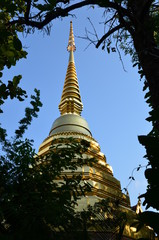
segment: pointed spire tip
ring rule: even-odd
[[[73,29],[72,21],[70,21],[70,27],[69,40],[68,44],[67,49],[70,53],[70,51],[75,51],[76,49],[75,42],[74,38]]]
[[[75,45],[73,32],[72,21],[70,23],[70,30],[68,46],[67,50],[70,52],[69,61],[66,75],[63,90],[61,100],[59,106],[59,108],[61,115],[68,114],[74,114],[81,115],[82,109],[83,109],[83,105],[81,99],[79,88],[76,71],[74,60],[74,56],[73,52],[74,52],[76,48]]]

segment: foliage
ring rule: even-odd
[[[43,157],[38,157],[33,149],[31,141],[27,139],[23,140],[15,137],[12,142],[7,143],[8,148],[4,147],[3,150],[5,151],[4,155],[0,157],[0,203],[0,235],[1,239],[47,239],[45,238],[53,239],[57,235],[59,231],[66,232],[74,230],[79,227],[78,220],[75,213],[75,206],[77,205],[77,201],[86,191],[90,191],[90,186],[83,181],[81,183],[82,174],[74,175],[70,178],[65,175],[61,177],[61,173],[67,170],[73,174],[77,169],[85,163],[86,159],[83,158],[83,153],[88,149],[88,143],[83,140],[80,145],[78,142],[72,142],[71,138],[67,143],[66,141],[61,139],[61,143],[53,143],[48,154]]]
[[[151,110],[150,115],[147,119],[148,121],[152,122],[153,127],[151,132],[146,136],[139,136],[139,142],[145,147],[146,151],[146,155],[144,156],[148,161],[147,167],[145,171],[145,176],[148,182],[147,191],[143,194],[138,197],[143,198],[144,198],[144,203],[142,204],[146,205],[146,209],[150,208],[148,207],[152,207],[159,211],[158,191],[159,193],[159,150],[158,152],[159,146],[159,135],[158,126],[159,120],[158,111],[154,110]],[[145,211],[139,215],[139,219],[140,221],[145,223],[152,227],[157,234],[159,234],[159,213],[150,211]]]
[[[80,220],[75,213],[75,209],[77,202],[86,192],[91,190],[91,186],[84,181],[81,181],[82,177],[81,173],[73,175],[77,168],[86,163],[91,165],[95,159],[87,159],[83,157],[89,146],[88,142],[84,140],[79,142],[71,139],[61,139],[53,142],[48,153],[43,156],[37,156],[33,147],[33,141],[28,139],[23,139],[25,133],[33,118],[38,116],[39,108],[43,105],[40,101],[40,92],[35,89],[35,95],[31,95],[31,107],[25,108],[25,116],[19,122],[19,127],[15,132],[15,137],[9,140],[7,136],[7,131],[1,127],[0,130],[0,140],[2,151],[0,158],[0,238],[9,240],[16,239],[50,239],[58,239],[66,237],[66,232],[70,231],[71,237],[76,234],[75,230],[80,228]],[[73,176],[70,178],[63,173],[69,171]],[[59,231],[64,233],[59,235]]]
[[[19,121],[19,127],[15,132],[15,137],[9,140],[7,136],[7,131],[1,127],[0,130],[0,140],[2,151],[0,158],[0,239],[8,240],[19,239],[45,239],[47,238],[52,239],[59,238],[58,231],[65,233],[65,232],[75,230],[80,223],[75,213],[75,208],[77,204],[77,200],[87,191],[91,191],[91,187],[83,181],[81,182],[82,176],[80,173],[74,175],[70,178],[65,175],[61,175],[61,173],[67,170],[73,174],[77,169],[77,168],[82,166],[87,160],[87,164],[92,163],[93,159],[88,160],[83,158],[83,153],[87,151],[89,143],[83,140],[79,143],[68,139],[67,141],[62,139],[57,142],[53,142],[48,153],[44,156],[39,157],[33,148],[33,141],[28,139],[24,139],[24,134],[31,122],[33,117],[37,117],[38,109],[43,105],[40,101],[40,92],[35,89],[35,95],[31,95],[31,107],[27,107],[25,110],[25,117]]]
[[[156,212],[149,211],[145,211],[142,213],[138,213],[140,214],[136,215],[136,218],[131,226],[132,227],[134,227],[138,230],[136,231],[140,231],[142,227],[144,227],[145,224],[150,227],[153,228],[154,231],[158,234],[159,234],[159,228],[158,224],[159,220],[159,214]]]
[[[136,227],[136,233],[141,230],[140,234],[135,236],[138,237],[142,235],[148,238],[138,238],[142,240],[154,239],[154,232],[145,226],[151,226],[150,222],[155,222],[155,226],[156,226],[155,230],[157,233],[158,222],[157,213],[155,219],[150,219],[154,216],[150,216],[145,223],[145,217],[143,213],[143,215],[137,214],[133,211],[127,210],[122,207],[119,199],[115,199],[107,198],[95,203],[93,206],[88,206],[83,212],[77,213],[81,222],[82,230],[83,228],[82,235],[82,239],[115,239],[119,240],[123,239],[124,233],[126,234],[129,225],[130,228],[129,231],[134,231],[130,227]]]
[[[19,38],[18,37],[18,33],[20,33],[24,30],[22,26],[11,25],[13,26],[7,26],[8,22],[13,18],[11,17],[20,16],[19,13],[21,13],[25,11],[25,1],[12,1],[5,0],[0,2],[0,79],[0,105],[2,105],[7,98],[10,97],[11,99],[16,98],[20,101],[23,101],[26,96],[26,91],[20,88],[19,85],[20,81],[22,77],[21,75],[15,76],[14,76],[12,80],[8,80],[7,84],[2,80],[3,72],[3,71],[6,66],[9,70],[12,66],[15,66],[18,60],[23,59],[21,58],[26,58],[27,52],[22,49],[22,44]],[[0,112],[2,112],[2,109],[0,109]]]
[[[159,160],[159,154],[158,150],[159,146],[159,138],[149,135],[147,136],[140,136],[139,139],[140,143],[145,146],[146,150],[146,156],[145,156],[148,160],[148,167],[145,171],[145,176],[148,181],[147,192],[140,196],[145,198],[144,205],[146,205],[147,210],[150,206],[159,210],[159,204],[157,196],[159,189],[159,163],[158,158]]]
[[[26,108],[25,111],[25,117],[19,121],[20,124],[19,127],[20,128],[15,131],[16,134],[15,139],[17,139],[23,137],[23,136],[29,125],[30,125],[33,118],[38,116],[37,113],[42,105],[41,101],[40,100],[40,91],[36,89],[35,90],[35,95],[31,95],[31,100],[30,104],[32,105],[32,109],[31,107]],[[0,123],[0,143],[2,144],[2,148],[4,151],[8,151],[8,147],[11,146],[11,142],[8,140],[7,139],[7,133],[6,129],[2,128]]]

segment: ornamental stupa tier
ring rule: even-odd
[[[83,108],[76,71],[74,59],[74,51],[76,50],[73,32],[72,22],[70,22],[70,29],[69,40],[67,49],[69,53],[69,58],[67,70],[61,100],[59,105],[59,109],[61,114],[53,123],[49,135],[43,142],[40,146],[38,155],[43,155],[48,152],[53,140],[57,141],[61,138],[72,138],[80,140],[87,140],[90,144],[89,152],[86,154],[90,155],[87,157],[94,157],[98,160],[96,167],[84,166],[81,170],[85,179],[93,186],[93,191],[86,197],[82,198],[79,203],[79,208],[83,209],[83,208],[89,204],[93,205],[97,201],[101,199],[106,198],[119,199],[123,207],[127,208],[131,207],[130,206],[129,196],[122,193],[120,183],[113,175],[112,167],[107,163],[105,155],[100,151],[100,147],[97,141],[93,138],[87,122],[82,116],[81,118],[81,113]]]

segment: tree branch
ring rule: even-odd
[[[26,11],[24,16],[26,21],[26,23],[29,19],[30,10],[31,6],[31,0],[27,0],[27,6]]]
[[[46,14],[44,20],[40,22],[31,20],[29,20],[26,22],[25,18],[21,17],[19,19],[9,22],[9,25],[19,24],[20,25],[26,24],[27,26],[38,27],[36,28],[41,29],[50,22],[54,19],[59,18],[57,17],[62,17],[67,16],[70,11],[86,6],[92,4],[98,4],[98,1],[96,0],[85,0],[78,3],[72,5],[68,7],[63,9],[64,8],[58,8],[58,7],[51,11]]]
[[[103,35],[101,39],[100,39],[96,45],[96,48],[98,48],[105,39],[113,33],[123,27],[123,26],[124,25],[120,24],[110,30],[105,34]]]
[[[43,20],[41,21],[37,21],[33,20],[33,18],[35,19],[37,15],[33,17],[27,19],[27,22],[25,17],[20,17],[20,18],[16,20],[10,21],[8,25],[12,25],[17,24],[21,25],[25,24],[28,26],[37,27],[35,28],[41,29],[46,25],[56,18],[68,16],[69,12],[74,11],[72,10],[78,9],[82,7],[94,4],[104,8],[110,8],[114,9],[118,11],[120,9],[124,15],[129,17],[130,13],[124,8],[120,6],[116,3],[110,2],[102,3],[102,4],[97,0],[85,0],[74,4],[65,8],[56,7],[55,9],[46,13]],[[65,3],[66,1],[67,3],[69,2],[64,0],[59,1],[57,0],[57,2],[61,2]],[[27,15],[29,12],[29,5],[28,6],[28,11]],[[29,3],[30,0],[28,0]]]
[[[61,3],[65,4],[69,3],[69,0],[56,0],[56,5],[57,3]]]

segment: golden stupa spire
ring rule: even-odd
[[[69,40],[67,49],[70,53],[68,66],[64,84],[61,100],[59,105],[59,109],[61,113],[61,115],[72,113],[79,115],[80,115],[83,107],[83,105],[81,101],[81,98],[79,88],[76,71],[74,60],[74,56],[73,52],[76,50],[73,32],[72,20],[70,23],[70,29]]]

